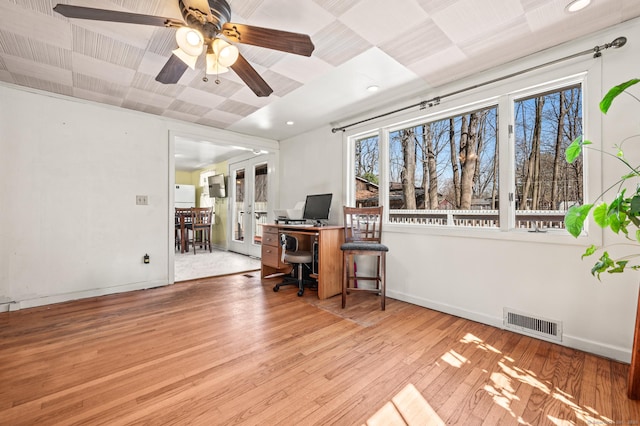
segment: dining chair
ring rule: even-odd
[[[211,238],[212,216],[213,218],[212,208],[192,208],[191,223],[192,237],[191,242],[194,254],[196,254],[196,246],[198,245],[202,248],[208,248],[210,253],[212,250],[210,236]]]
[[[191,208],[175,208],[175,233],[174,233],[176,248],[180,250],[181,254],[188,250],[187,246],[188,244],[188,235],[191,223],[192,213]]]
[[[352,291],[359,291],[372,292],[380,295],[381,310],[385,310],[386,298],[386,254],[389,250],[387,246],[381,243],[383,206],[358,208],[344,206],[344,233],[345,241],[341,246],[343,258],[342,303],[342,308],[345,308],[347,295]],[[356,274],[356,255],[359,260],[372,255],[375,259],[375,274],[363,275],[361,268],[360,274]],[[374,281],[376,285],[363,287],[359,282]]]

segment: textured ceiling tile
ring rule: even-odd
[[[5,69],[0,60],[0,81],[10,83],[16,84],[16,83],[13,76],[12,76],[10,72]]]
[[[27,38],[26,37],[0,30],[0,52],[10,55],[37,62],[54,66],[58,68],[71,69],[71,51],[46,44],[43,42]]]
[[[116,106],[122,106],[123,98],[122,96],[110,96],[104,93],[99,93],[87,90],[77,88],[73,88],[73,96],[79,98],[84,99],[95,102]]]
[[[69,96],[73,96],[73,89],[71,85],[67,85],[54,82],[24,75],[14,75],[14,80],[15,84],[37,89],[49,92],[61,94]]]
[[[163,84],[155,81],[154,77],[141,73],[136,73],[132,80],[131,87],[138,89],[141,91],[159,94],[170,98],[174,98],[178,96],[181,91],[184,90],[184,86],[177,84]]]
[[[263,75],[263,77],[269,84],[273,89],[276,95],[282,97],[295,90],[302,86],[302,83],[298,82],[278,73],[271,71],[266,71]]]
[[[559,5],[563,10],[566,4],[563,2],[558,2],[554,0],[520,0],[520,2],[524,11],[527,12],[555,3]]]
[[[33,38],[37,40],[54,46],[71,49],[71,30],[66,19],[59,19],[58,16],[53,16],[53,12],[48,10],[48,6],[45,6],[46,14],[38,12],[22,6],[5,1],[0,1],[0,13],[3,31],[10,32],[24,36]],[[42,6],[49,2],[34,1],[38,9],[42,9]],[[37,27],[37,31],[33,30]]]
[[[209,118],[201,118],[196,121],[196,123],[203,125],[217,128],[222,129],[224,129],[237,120],[236,120],[232,122],[225,122]]]
[[[294,80],[305,83],[324,75],[335,68],[314,55],[310,57],[306,57],[295,55],[288,55],[279,62],[270,67],[270,70],[277,72]]]
[[[249,19],[256,11],[260,7],[264,0],[235,0],[232,2],[230,2],[232,12],[232,16],[231,20],[234,22],[240,22],[236,20],[237,17],[241,17],[245,19]]]
[[[524,56],[537,50],[537,40],[531,38],[531,34],[527,23],[522,17],[500,31],[485,35],[484,37],[476,39],[471,39],[464,43],[459,44],[460,49],[464,51],[470,58],[477,57],[482,57],[488,60],[491,57],[502,58],[506,60],[510,60],[514,58]],[[509,44],[505,45],[502,43],[505,38],[509,39]]]
[[[199,121],[212,120],[218,121],[225,124],[224,128],[242,119],[243,116],[226,112],[218,109],[209,113],[204,117],[200,118]]]
[[[73,50],[82,54],[115,64],[134,69],[138,67],[144,54],[144,50],[135,47],[118,41],[75,25],[72,25],[73,29]]]
[[[167,109],[173,111],[191,115],[197,117],[201,117],[211,111],[211,108],[180,100],[176,99],[169,105]]]
[[[340,16],[347,11],[357,4],[359,0],[313,0],[313,1],[336,17]]]
[[[365,40],[348,27],[339,21],[335,21],[313,36],[316,47],[314,55],[335,67],[362,53],[370,48],[371,44]]]
[[[230,97],[244,86],[244,84],[240,84],[225,78],[222,75],[220,78],[221,83],[217,85],[212,77],[208,82],[204,82],[200,79],[194,79],[189,87],[199,90],[214,94],[221,97],[226,98]]]
[[[199,117],[194,115],[177,111],[169,110],[165,110],[162,114],[162,116],[172,118],[178,120],[189,122],[194,122],[199,119]]]
[[[387,41],[397,39],[398,32],[402,32],[406,27],[414,27],[421,22],[425,21],[428,17],[427,13],[413,0],[395,1],[391,7],[389,0],[370,0],[365,2],[360,2],[340,17],[340,21],[350,28],[373,45],[378,45]]]
[[[43,14],[54,15],[53,8],[59,1],[55,0],[10,0],[10,2],[15,4],[26,9],[33,10]]]
[[[133,79],[136,74],[135,70],[117,65],[77,53],[72,54],[73,69],[77,72],[89,76],[119,84],[128,86],[132,83]]]
[[[118,97],[122,98],[125,97],[128,91],[128,87],[111,82],[102,80],[98,78],[93,77],[74,72],[73,74],[74,84],[74,88],[77,88],[93,92],[104,94],[111,97]]]
[[[429,19],[412,28],[410,28],[403,33],[399,34],[397,38],[380,46],[380,49],[402,64],[409,65],[426,57],[431,56],[442,50],[452,46],[451,40]]]
[[[445,9],[449,7],[454,3],[459,0],[417,0],[418,3],[427,13],[432,14],[440,11]]]
[[[206,107],[210,109],[216,107],[226,99],[220,96],[214,95],[210,93],[199,90],[194,89],[190,87],[185,87],[183,91],[177,95],[177,99]]]
[[[457,44],[480,38],[488,34],[495,33],[509,25],[513,20],[521,18],[524,13],[519,1],[509,0],[460,0],[447,8],[431,15],[434,21],[453,42]]]
[[[21,75],[35,78],[39,80],[48,81],[70,86],[73,84],[72,75],[72,71],[45,64],[38,63],[33,61],[13,56],[9,56],[1,54],[7,68],[14,75]]]
[[[168,58],[171,54],[173,50],[177,49],[177,44],[175,36],[175,30],[168,28],[157,28],[152,36],[148,45],[147,50],[160,55],[164,56]]]
[[[252,15],[250,19],[250,24],[255,26],[264,27],[312,35],[333,21],[335,17],[315,3],[309,0],[270,0],[261,3],[257,10]]]
[[[259,47],[245,45],[241,45],[239,49],[241,54],[253,65],[259,65],[263,67],[269,68],[291,54],[283,52]]]
[[[110,2],[118,5],[125,9],[135,13],[153,15],[157,15],[161,16],[165,9],[166,0],[147,0],[143,1],[135,0],[110,0]]]
[[[152,93],[142,90],[135,88],[130,88],[127,97],[127,101],[142,103],[151,106],[160,108],[165,109],[173,102],[174,98],[170,96],[165,96],[160,94]]]
[[[256,111],[258,109],[254,106],[250,105],[228,99],[219,105],[217,109],[220,111],[239,116],[245,117]]]
[[[414,63],[409,66],[410,69],[430,84],[431,86],[436,87],[435,80],[430,77],[441,72],[447,72],[445,70],[455,69],[459,65],[464,64],[468,59],[465,53],[461,51],[458,47],[452,45],[450,47],[437,52],[432,55]]]
[[[143,112],[156,115],[160,115],[164,112],[164,108],[159,107],[132,100],[128,98],[122,103],[122,107],[129,109]]]

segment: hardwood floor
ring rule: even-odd
[[[377,296],[358,292],[349,296],[346,310],[340,309],[340,297],[319,301],[311,290],[299,299],[293,286],[273,293],[274,280],[261,282],[256,273],[198,280],[165,287],[0,314],[0,425],[63,424],[117,425],[124,424],[360,425],[409,383],[414,385],[446,424],[473,425],[623,425],[640,423],[640,403],[626,399],[627,365],[390,299],[382,313]]]

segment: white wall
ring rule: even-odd
[[[575,240],[571,237],[549,238],[543,235],[524,235],[519,238],[511,238],[503,233],[457,232],[411,227],[387,226],[382,240],[389,246],[387,276],[388,296],[500,327],[504,307],[563,322],[564,338],[562,344],[624,361],[629,361],[638,295],[639,274],[632,272],[618,276],[606,275],[601,283],[590,275],[592,259],[579,259],[588,242],[602,240],[602,231],[592,226],[588,239]],[[596,104],[609,87],[640,75],[640,21],[635,20],[624,25],[525,59],[502,69],[496,69],[475,77],[368,114],[373,116],[463,87],[468,87],[517,70],[527,68],[608,42],[621,35],[628,36],[629,42],[623,49],[606,51],[601,59],[595,60],[588,56],[556,66],[569,74],[587,70],[589,89],[585,110],[590,140],[605,139],[604,147],[610,147],[626,135],[638,133],[637,116],[640,106],[627,99],[603,121]],[[283,206],[287,206],[305,194],[325,190],[331,191],[338,200],[346,199],[343,180],[346,152],[346,135],[332,134],[328,126],[281,143],[281,198]],[[593,200],[602,188],[621,174],[611,161],[592,155],[589,160],[591,175],[589,190]],[[424,112],[411,111],[378,121],[388,123],[411,118]],[[345,118],[343,125],[366,117]],[[632,126],[621,123],[622,117],[631,120]],[[333,223],[340,223],[341,217],[333,215]],[[539,76],[550,72],[543,70],[533,74]],[[342,201],[338,202],[333,211],[341,209]],[[604,235],[605,242],[612,242],[611,237]],[[365,124],[355,131],[367,130]]]
[[[172,155],[172,134],[194,135],[201,140],[227,140],[231,143],[251,147],[277,147],[276,141],[266,141],[123,109],[0,85],[0,310],[17,309],[85,297],[164,285],[173,282],[172,193],[170,189],[174,179]],[[141,207],[135,204],[135,195],[147,195],[149,204]],[[144,254],[150,254],[150,265],[143,264]]]

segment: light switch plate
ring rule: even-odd
[[[148,196],[144,195],[136,195],[136,205],[148,205]]]

